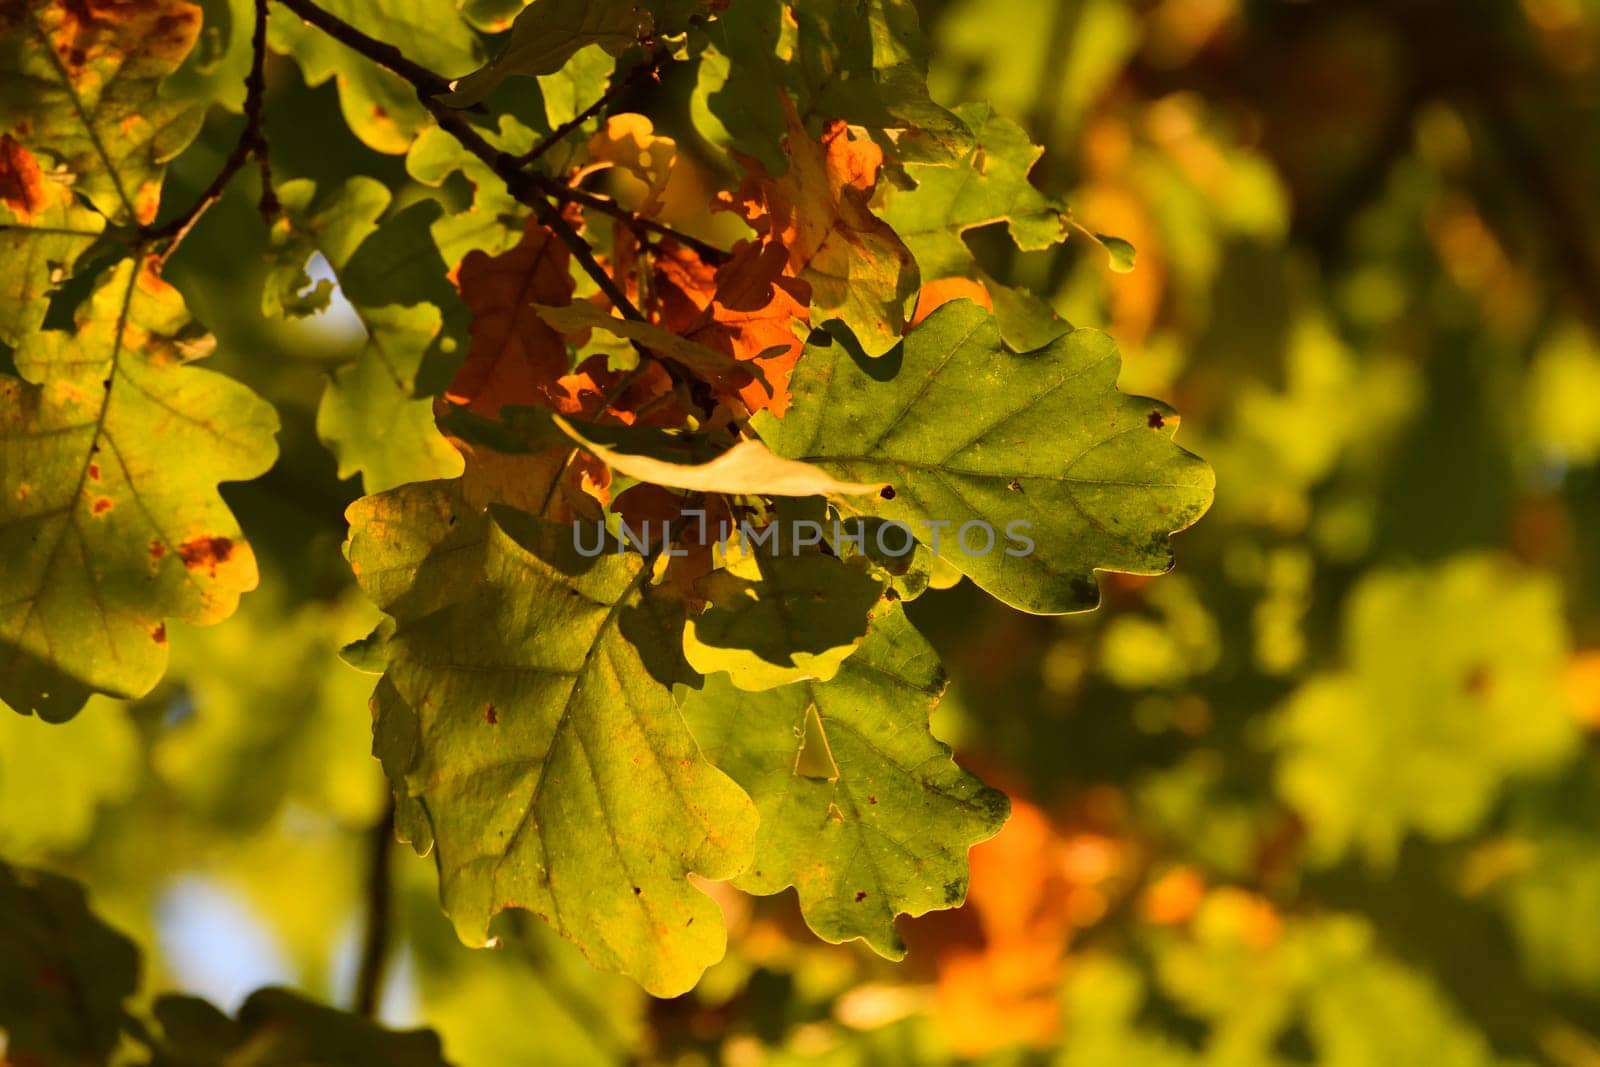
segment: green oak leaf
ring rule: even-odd
[[[955,276],[981,282],[992,296],[1003,339],[1015,350],[1028,351],[1043,346],[1071,329],[1044,301],[1023,290],[1004,286],[982,271],[963,237],[969,230],[1004,222],[1016,246],[1025,252],[1045,249],[1064,240],[1068,234],[1065,206],[1035,189],[1027,176],[1044,151],[1031,143],[1025,130],[986,104],[966,104],[955,112],[971,131],[972,147],[961,155],[933,164],[907,162],[904,170],[917,183],[913,189],[889,188],[881,216],[899,233],[915,257],[925,283]]]
[[[829,555],[798,555],[781,545],[771,556],[757,552],[735,559],[702,580],[700,587],[710,604],[704,612],[687,620],[683,636],[685,657],[694,670],[707,674],[724,671],[735,686],[745,690],[763,690],[807,680],[825,681],[833,677],[847,657],[854,653],[868,629],[868,614],[883,594],[885,579],[865,566],[847,563]]]
[[[792,380],[793,406],[782,421],[759,415],[753,425],[777,453],[820,465],[840,478],[889,485],[882,493],[852,503],[861,513],[908,524],[920,540],[931,544],[934,523],[944,523],[939,555],[987,591],[1023,611],[1049,614],[1086,610],[1098,604],[1096,569],[1155,575],[1171,568],[1169,535],[1196,523],[1211,503],[1215,478],[1208,464],[1172,442],[1177,420],[1171,409],[1151,400],[1120,394],[1115,387],[1120,361],[1113,341],[1100,331],[1078,330],[1031,354],[1012,354],[1001,345],[995,318],[968,300],[947,302],[908,334],[900,347],[869,367],[836,347],[807,349]],[[992,547],[982,525],[970,529],[964,549],[960,530],[968,523],[988,524]]]
[[[529,210],[511,195],[503,181],[483,161],[463,147],[455,137],[437,126],[426,128],[416,139],[406,157],[406,170],[414,180],[440,188],[452,174],[461,173],[474,189],[471,205],[465,209],[440,215],[429,227],[444,263],[454,267],[475,249],[493,257],[512,248],[522,239]],[[499,150],[518,155],[532,148],[536,140],[535,132],[507,114],[500,117],[498,136],[488,138]]]
[[[317,435],[337,457],[339,478],[362,474],[364,488],[373,493],[407,482],[459,475],[462,459],[434,426],[431,401],[417,386],[426,361],[448,341],[440,308],[431,303],[371,305],[364,298],[432,296],[455,305],[456,299],[443,283],[444,268],[437,256],[415,255],[415,231],[431,208],[402,213],[381,225],[377,223],[391,200],[387,189],[372,179],[357,177],[320,198],[313,183],[301,179],[284,184],[278,193],[284,209],[272,232],[272,258],[262,304],[267,313],[301,314],[326,308],[333,287],[325,280],[310,288],[305,266],[313,250],[322,252],[369,336],[357,359],[334,372],[317,411]],[[362,279],[361,258],[410,270],[418,279],[402,285]],[[413,255],[392,258],[388,250],[396,244],[411,244]],[[427,287],[429,269],[438,275],[440,285]]]
[[[838,119],[876,131],[895,130],[894,151],[900,160],[944,161],[966,149],[971,137],[960,119],[931,100],[926,84],[927,50],[911,0],[809,0],[805,3],[749,0],[727,6],[703,32],[706,39],[691,104],[697,123],[714,141],[760,161],[768,173],[780,177],[790,164],[781,144],[788,127],[780,94],[788,93],[805,119]]]
[[[245,84],[253,59],[252,41],[255,13],[255,0],[194,0],[202,10],[202,24],[197,41],[180,68],[162,84],[162,94],[168,98],[204,101],[236,113],[242,113],[247,93]]]
[[[841,118],[855,126],[902,131],[894,142],[894,152],[901,161],[944,159],[965,150],[971,138],[962,120],[932,100],[927,87],[928,49],[921,33],[917,8],[910,0],[807,0],[790,7],[798,25],[797,54],[811,114],[825,118]]]
[[[161,93],[162,81],[177,69],[192,48],[201,25],[201,9],[185,0],[156,0],[136,5],[83,5],[60,0],[16,0],[0,8],[0,130],[35,152],[59,161],[73,177],[75,190],[112,221],[124,224],[152,222],[158,212],[165,165],[191,143],[203,123],[207,102],[203,99],[168,97]]]
[[[873,621],[870,633],[830,682],[808,681],[759,692],[743,692],[722,676],[707,676],[703,689],[683,694],[685,715],[707,756],[749,791],[761,813],[753,865],[733,884],[753,894],[772,894],[794,885],[808,926],[830,943],[861,938],[882,955],[900,959],[906,950],[893,924],[896,916],[959,906],[966,897],[968,847],[996,834],[1010,812],[1008,800],[953,763],[949,749],[930,734],[927,721],[946,684],[935,652],[897,609]]]
[[[1344,611],[1344,668],[1312,677],[1279,711],[1273,734],[1279,746],[1277,790],[1307,820],[1313,857],[1326,864],[1356,850],[1377,867],[1390,865],[1408,833],[1449,841],[1466,835],[1488,814],[1503,786],[1520,775],[1551,771],[1567,761],[1579,746],[1578,723],[1559,682],[1569,649],[1559,587],[1554,580],[1493,556],[1470,554],[1430,568],[1373,572],[1356,586]]]
[[[82,205],[66,185],[43,172],[35,156],[8,135],[0,135],[0,212],[0,343],[13,346],[42,326],[53,292],[72,272],[77,260],[101,235],[106,223],[102,215]]]
[[[456,106],[469,107],[482,102],[509,77],[554,75],[581,49],[595,44],[614,57],[633,45],[653,24],[649,13],[631,0],[535,0],[517,15],[503,50],[480,69],[460,79],[447,101]]]
[[[166,618],[206,624],[226,617],[257,580],[255,559],[216,485],[260,476],[274,463],[277,416],[269,404],[227,377],[188,365],[208,352],[210,338],[195,331],[180,295],[143,264],[125,261],[108,270],[91,298],[78,309],[76,331],[45,330],[26,337],[14,354],[21,380],[0,374],[0,631],[0,698],[17,710],[56,720],[71,717],[91,690],[128,698],[144,694],[157,682],[166,663]]]
[[[258,1067],[297,1067],[311,1063],[323,1067],[365,1067],[374,1063],[401,1067],[445,1067],[439,1036],[428,1030],[399,1032],[387,1030],[365,1017],[318,1004],[285,989],[267,988],[252,992],[232,1019],[208,1002],[191,996],[169,995],[157,999],[152,1011],[161,1026],[163,1065],[249,1064]]]
[[[387,187],[373,179],[358,176],[319,196],[315,183],[302,178],[281,184],[276,191],[282,209],[270,233],[267,273],[263,291],[262,312],[269,316],[301,317],[321,313],[329,308],[334,286],[325,278],[313,284],[307,270],[308,261],[319,251],[335,273],[345,265],[359,246],[373,233],[392,199]]]
[[[537,77],[550,131],[569,122],[602,96],[607,89],[616,64],[616,58],[599,45],[589,45],[577,50],[558,72]]]
[[[314,88],[333,78],[338,85],[341,111],[352,132],[376,152],[401,155],[431,119],[410,84],[279,6],[275,7],[268,26],[271,49],[291,57],[299,64],[307,84]],[[319,0],[318,7],[399,50],[406,58],[444,77],[454,77],[480,66],[484,54],[476,34],[453,2],[420,3],[415,0]]]
[[[138,985],[138,952],[130,941],[90,912],[82,886],[63,877],[0,863],[0,1034],[4,1034],[3,1055],[7,1064],[106,1064],[118,1042],[127,1001]]]
[[[683,617],[648,591],[648,569],[637,555],[578,556],[569,526],[547,525],[512,510],[472,511],[449,482],[408,486],[352,505],[348,555],[364,590],[396,623],[387,644],[388,666],[376,696],[375,747],[401,800],[401,827],[415,844],[436,848],[444,908],[467,944],[485,944],[492,915],[511,906],[536,911],[600,965],[629,974],[657,996],[682,993],[724,952],[725,934],[718,905],[687,882],[690,871],[711,879],[733,877],[748,863],[756,811],[736,785],[702,758],[671,696],[670,685],[686,675],[675,651]]]

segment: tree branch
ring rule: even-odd
[[[537,219],[566,244],[579,265],[594,281],[610,302],[627,318],[644,322],[644,317],[626,296],[616,282],[595,257],[593,250],[541,191],[533,176],[516,167],[514,157],[494,147],[479,131],[452,109],[419,93],[419,98],[445,130],[500,177],[513,197],[533,210]]]
[[[159,267],[174,252],[206,212],[219,201],[232,179],[253,156],[259,163],[262,185],[260,208],[264,217],[270,218],[278,212],[278,204],[271,180],[268,145],[264,130],[265,69],[268,0],[255,0],[255,14],[252,38],[252,63],[246,79],[246,98],[244,104],[245,125],[233,149],[212,181],[188,210],[158,227],[147,228],[141,235],[142,242],[152,245],[166,244],[156,259]]]
[[[565,183],[542,173],[529,173],[528,178],[549,196],[567,202],[575,202],[618,220],[636,231],[642,231],[666,238],[693,249],[707,262],[718,264],[727,262],[731,257],[729,252],[689,234],[627,209],[611,199]]]
[[[616,80],[588,107],[568,121],[558,126],[526,152],[514,158],[518,167],[524,167],[540,158],[573,131],[602,110],[624,92],[645,78],[657,80],[659,68],[670,54],[665,48],[658,48],[645,61],[634,67],[624,79]]]
[[[406,58],[398,48],[371,36],[306,0],[277,0],[285,7],[303,20],[353,50],[402,78],[428,98],[451,91],[451,81]]]
[[[391,860],[394,841],[396,807],[392,792],[388,797],[383,814],[370,832],[371,850],[367,881],[367,920],[354,997],[354,1011],[368,1017],[374,1017],[380,1004],[390,942],[391,886],[392,881]]]
[[[420,101],[440,125],[503,181],[511,195],[525,206],[567,246],[583,270],[624,317],[640,322],[645,319],[597,259],[588,243],[572,227],[548,198],[586,204],[642,229],[672,238],[723,261],[728,255],[699,240],[634,215],[607,200],[579,191],[544,175],[524,170],[522,160],[493,146],[460,112],[436,98],[451,86],[447,80],[406,59],[399,50],[368,35],[318,7],[312,0],[277,0],[303,20],[415,86]]]

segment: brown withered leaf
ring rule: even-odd
[[[540,317],[536,304],[563,305],[571,302],[574,284],[569,271],[570,252],[555,234],[536,220],[528,220],[522,242],[495,257],[476,250],[464,257],[457,274],[460,292],[472,315],[469,351],[444,395],[449,401],[491,418],[504,406],[555,405],[562,392],[557,384],[570,368],[563,336]]]
[[[896,344],[905,327],[905,305],[919,287],[919,272],[911,252],[895,231],[869,207],[883,157],[880,149],[869,140],[853,138],[846,123],[836,120],[826,124],[820,140],[813,140],[789,104],[786,144],[790,166],[782,177],[773,179],[756,161],[744,161],[751,172],[734,195],[723,195],[719,205],[740,215],[759,234],[782,245],[787,250],[790,272],[811,284],[811,306],[821,321],[837,318],[849,328],[867,356],[881,356]]]

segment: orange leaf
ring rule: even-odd
[[[766,409],[781,418],[789,403],[788,380],[804,346],[803,337],[808,323],[810,290],[807,283],[787,273],[790,256],[779,242],[741,242],[730,260],[713,273],[692,251],[676,248],[659,259],[656,266],[657,288],[662,297],[662,324],[687,338],[739,359],[758,363],[767,384],[750,380],[733,391],[750,413]]]
[[[869,205],[883,157],[880,149],[869,140],[853,140],[845,123],[836,119],[826,125],[820,141],[812,140],[786,98],[789,127],[786,144],[791,166],[784,176],[774,180],[754,161],[744,160],[751,172],[734,196],[722,195],[719,205],[740,215],[757,233],[787,250],[789,273],[811,283],[811,302],[824,319],[839,318],[850,328],[868,355],[879,356],[892,347],[904,330],[904,306],[919,284],[913,255],[890,226],[872,212]]]
[[[521,243],[495,257],[476,250],[464,257],[457,274],[461,295],[472,312],[471,343],[465,359],[445,394],[450,401],[492,418],[504,405],[557,406],[564,392],[557,383],[569,370],[564,337],[540,318],[534,304],[570,304],[574,286],[569,271],[569,250],[548,228],[530,218]]]
[[[922,286],[911,322],[912,327],[919,324],[940,306],[953,300],[965,298],[970,299],[987,309],[993,310],[992,300],[986,288],[980,283],[972,279],[956,276],[928,282]]]

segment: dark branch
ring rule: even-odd
[[[374,1017],[380,1004],[390,942],[391,885],[392,881],[391,860],[394,841],[395,803],[392,794],[387,800],[384,812],[370,833],[371,850],[367,881],[367,919],[354,1000],[354,1011],[368,1017]]]
[[[550,201],[551,196],[563,202],[579,202],[628,222],[630,226],[670,237],[721,262],[727,254],[699,240],[628,212],[608,200],[575,190],[543,175],[524,170],[519,158],[496,148],[458,111],[436,98],[450,87],[446,79],[409,61],[394,47],[373,38],[307,0],[277,0],[302,19],[414,85],[422,103],[444,129],[502,179],[511,195],[524,205],[567,246],[583,270],[624,317],[642,322],[644,317],[595,257],[593,250]],[[654,69],[648,62],[643,69]]]
[[[372,37],[307,0],[277,0],[285,7],[303,20],[346,46],[399,76],[416,88],[424,97],[434,97],[450,91],[451,81],[411,61],[396,47]]]
[[[267,140],[264,129],[265,73],[268,0],[255,0],[255,14],[252,38],[252,64],[246,79],[246,98],[244,104],[245,125],[236,144],[215,177],[188,210],[158,227],[149,228],[140,235],[144,244],[165,246],[159,254],[158,263],[163,263],[178,247],[206,212],[219,201],[234,176],[255,156],[259,164],[262,185],[260,207],[264,217],[270,218],[278,212],[278,204],[271,180]]]
[[[643,321],[642,315],[596,258],[591,247],[541,192],[533,176],[518,169],[512,156],[497,149],[474,127],[458,113],[437,101],[421,95],[422,101],[445,130],[500,177],[513,197],[533,210],[537,219],[566,244],[580,266],[594,281],[607,298],[626,318]]]
[[[564,201],[577,203],[618,220],[637,232],[641,231],[672,240],[694,250],[707,262],[718,264],[726,262],[731,258],[728,252],[694,236],[627,209],[612,199],[566,184],[544,174],[530,173],[528,178],[549,196]]]
[[[540,158],[585,122],[596,115],[623,93],[645,79],[658,80],[658,69],[670,54],[665,48],[659,48],[632,70],[626,78],[613,81],[609,87],[588,107],[568,121],[559,125],[530,149],[515,158],[515,162],[519,167],[526,166]]]

